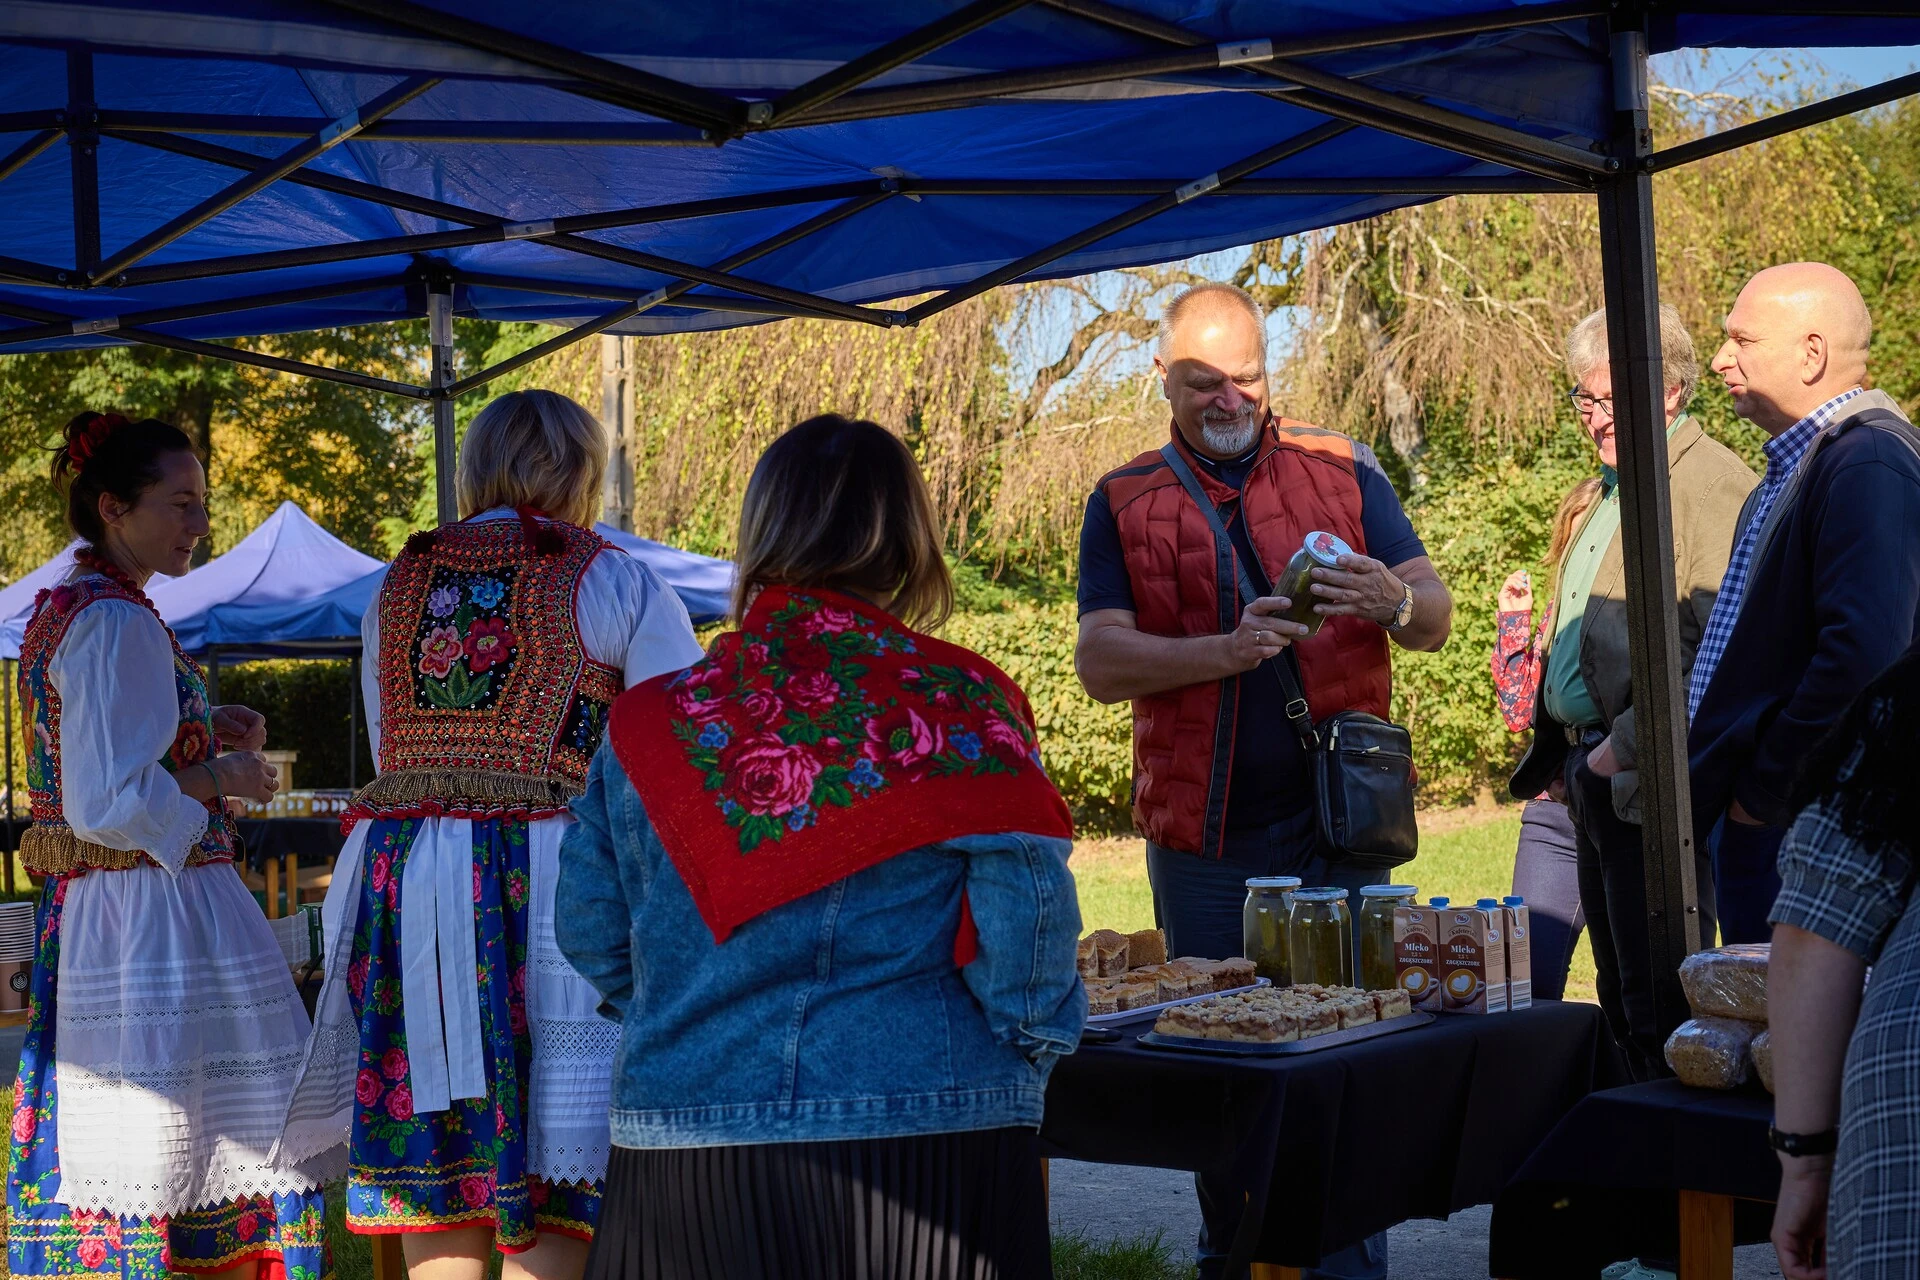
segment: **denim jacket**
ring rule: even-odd
[[[1087,1005],[1074,960],[1080,919],[1065,839],[1022,834],[972,836],[910,850],[750,920],[717,945],[610,746],[601,746],[561,849],[555,920],[559,948],[604,998],[600,1012],[623,1023],[612,1088],[611,1141],[634,1149],[891,1137],[1039,1125],[1050,1067],[1077,1044]],[[957,970],[951,955],[964,889],[979,931],[978,958]]]

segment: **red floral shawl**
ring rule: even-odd
[[[880,608],[836,591],[773,586],[762,590],[737,631],[718,636],[705,658],[680,673],[654,678],[624,693],[614,704],[608,731],[614,751],[717,943],[751,918],[908,850],[963,835],[1020,832],[1072,838],[1068,808],[1041,767],[1028,700],[1012,679],[972,651],[908,629]],[[956,962],[972,958],[972,924],[964,904]]]

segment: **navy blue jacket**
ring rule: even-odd
[[[1851,415],[1820,435],[1770,515],[1755,554],[1741,611],[1691,727],[1689,745],[1694,822],[1700,841],[1736,799],[1756,820],[1782,827],[1794,817],[1789,802],[1800,761],[1847,709],[1857,693],[1906,651],[1920,627],[1920,435],[1895,412],[1888,397],[1870,391],[1856,401]]]

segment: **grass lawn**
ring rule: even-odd
[[[1414,862],[1393,872],[1395,881],[1416,884],[1422,897],[1445,895],[1457,901],[1504,895],[1511,890],[1513,859],[1520,826],[1519,806],[1491,808],[1431,811],[1421,814],[1420,853]],[[1142,843],[1136,836],[1078,841],[1070,863],[1077,883],[1084,928],[1110,928],[1126,932],[1152,927],[1154,922]],[[1594,1001],[1594,961],[1584,932],[1573,957],[1565,998]]]

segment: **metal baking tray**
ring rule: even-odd
[[[1172,1036],[1149,1031],[1137,1037],[1140,1044],[1167,1051],[1231,1057],[1283,1057],[1315,1053],[1402,1032],[1434,1022],[1437,1015],[1424,1011],[1416,1011],[1411,1014],[1329,1033],[1303,1040],[1284,1042],[1247,1042]]]
[[[1241,993],[1272,985],[1268,978],[1257,978],[1254,984],[1222,991],[1190,996],[1177,1000],[1153,1004],[1111,1014],[1089,1015],[1086,1025],[1092,1027],[1108,1026],[1137,1020],[1170,1008],[1222,996]]]

